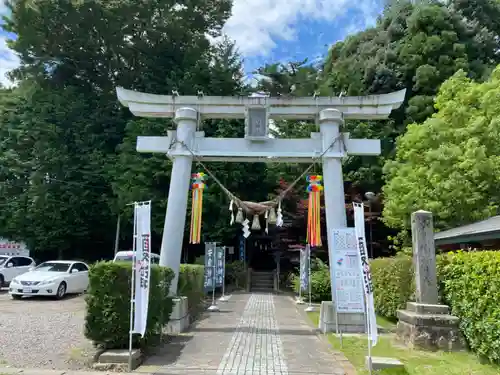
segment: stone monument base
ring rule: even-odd
[[[366,319],[364,313],[335,313],[335,306],[333,301],[322,301],[321,303],[318,329],[323,333],[332,332],[336,332],[337,328],[336,319],[338,315],[338,326],[339,332],[346,333],[366,333]]]
[[[466,344],[464,339],[459,330],[459,318],[449,314],[449,307],[445,305],[422,304],[414,302],[408,302],[406,310],[399,310],[397,313],[399,321],[396,330],[397,338],[402,342],[412,348],[435,351],[437,350],[452,351],[459,351],[466,348]]]

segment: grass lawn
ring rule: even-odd
[[[399,370],[389,369],[376,372],[376,374],[393,375],[500,375],[500,367],[484,364],[480,364],[475,354],[463,352],[457,353],[433,352],[427,352],[407,349],[402,346],[397,344],[390,335],[379,336],[379,341],[377,345],[372,351],[372,356],[398,358],[405,366],[405,370]],[[358,375],[366,375],[368,372],[365,367],[365,357],[367,353],[367,342],[366,337],[343,337],[343,345],[341,349],[339,339],[334,335],[329,335],[328,339],[334,348],[342,352],[358,371]],[[320,316],[317,312],[309,313],[309,318],[317,325]],[[382,326],[382,321],[377,323]],[[388,324],[394,324],[387,321]]]

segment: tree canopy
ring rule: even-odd
[[[497,141],[500,136],[500,65],[488,81],[481,83],[474,82],[461,70],[443,84],[437,96],[435,105],[437,112],[423,123],[409,125],[407,131],[397,142],[397,151],[395,160],[388,163],[385,169],[388,182],[384,189],[385,198],[384,217],[389,226],[408,228],[410,213],[419,209],[429,210],[434,213],[437,226],[444,228],[464,224],[487,217],[497,211],[500,203],[500,194],[497,189],[500,179],[500,147]]]

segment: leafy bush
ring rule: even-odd
[[[237,288],[241,287],[245,287],[246,283],[246,279],[247,275],[244,263],[243,261],[235,261],[230,263],[226,263],[225,268],[225,279],[226,285],[232,285]]]
[[[374,299],[376,312],[388,318],[395,318],[397,310],[405,307],[406,304],[414,293],[414,275],[411,257],[402,255],[392,258],[379,258],[372,261],[370,263],[374,288]]]
[[[460,318],[460,327],[471,349],[483,357],[493,362],[500,362],[500,253],[496,251],[482,251],[480,252],[463,252],[451,253],[441,256],[438,265],[440,281],[444,299],[452,308],[452,313]]]
[[[89,288],[86,298],[87,312],[85,320],[85,336],[94,342],[96,346],[106,349],[122,349],[128,346],[130,323],[130,289],[132,272],[131,263],[99,262],[91,266],[89,273]],[[173,277],[173,272],[168,268],[156,266],[152,266],[151,270],[149,308],[146,334],[143,340],[138,335],[134,335],[134,347],[145,345],[148,340],[160,333],[163,326],[168,323],[172,307],[172,303],[168,295],[169,287]]]
[[[331,299],[331,287],[329,266],[320,260],[313,258],[311,265],[311,298],[313,302],[330,301]],[[297,274],[292,274],[290,277],[290,282],[295,292],[298,293],[300,285],[300,276]],[[308,293],[308,289],[302,292],[304,293]]]
[[[184,296],[188,297],[188,306],[190,314],[195,315],[199,310],[204,299],[204,290],[203,286],[204,280],[204,266],[196,264],[181,264],[180,269],[178,287],[178,295]]]

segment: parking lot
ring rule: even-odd
[[[17,301],[12,300],[4,288],[0,292],[0,366],[55,369],[68,369],[75,370],[85,368],[94,353],[92,346],[85,338],[83,334],[84,324],[85,304],[83,296],[68,296],[59,301],[44,298],[29,298]]]

